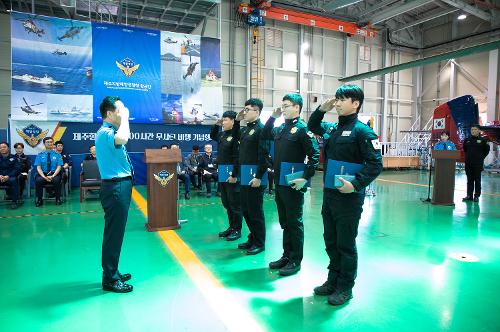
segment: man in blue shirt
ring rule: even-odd
[[[9,146],[7,142],[0,142],[0,184],[8,186],[7,192],[12,199],[11,208],[16,210],[19,197],[19,183],[17,178],[21,171],[21,163],[17,160],[16,156],[11,154],[9,150]]]
[[[440,141],[434,145],[434,150],[456,150],[455,144],[451,141],[450,142],[449,137],[450,135],[448,131],[443,131],[440,136]]]
[[[43,204],[43,186],[47,184],[53,184],[55,192],[56,201],[56,205],[62,204],[61,197],[61,170],[63,165],[63,161],[61,155],[55,151],[53,151],[53,141],[52,137],[46,137],[42,140],[46,150],[37,155],[34,165],[37,172],[35,180],[36,198],[36,206],[38,207]]]
[[[100,106],[100,111],[103,121],[102,127],[98,131],[96,135],[96,157],[102,181],[100,195],[101,204],[104,210],[104,216],[105,224],[102,248],[102,267],[103,271],[102,284],[103,290],[119,293],[131,292],[134,286],[124,283],[132,278],[130,274],[121,274],[118,269],[120,254],[130,205],[133,182],[133,169],[125,145],[128,141],[130,133],[129,122],[129,111],[121,101],[119,97],[108,97],[104,98]]]

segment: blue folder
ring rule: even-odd
[[[294,163],[282,162],[281,165],[280,170],[280,174],[279,185],[286,186],[290,186],[289,181],[299,178],[303,178],[303,171],[305,170],[305,166],[307,166],[303,163]],[[306,185],[308,188],[310,185],[310,181],[308,181]]]
[[[355,179],[355,174],[359,172],[363,169],[364,165],[362,164],[351,163],[347,162],[328,159],[327,167],[327,171],[325,175],[325,179],[324,184],[325,188],[334,189],[342,186],[344,184],[337,178],[340,176],[346,180],[351,181]]]
[[[226,164],[228,165],[223,164],[219,164],[218,167],[218,182],[227,182],[228,177],[229,179],[230,174],[233,170],[233,165],[231,164]]]
[[[248,186],[250,181],[255,177],[257,170],[257,165],[241,165],[240,170],[241,181],[241,185]],[[268,172],[266,171],[263,175],[261,179],[261,186],[267,186],[268,184]]]

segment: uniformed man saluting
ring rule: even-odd
[[[297,273],[300,269],[303,253],[304,231],[302,218],[303,214],[304,194],[306,190],[305,185],[315,173],[315,169],[319,163],[319,150],[317,142],[312,133],[307,131],[307,125],[299,118],[303,103],[302,97],[298,94],[288,94],[283,97],[281,108],[275,109],[265,125],[262,135],[262,139],[274,139],[274,164],[276,191],[275,199],[278,211],[280,225],[283,230],[283,254],[280,259],[269,264],[270,269],[279,269],[280,275],[285,276]],[[289,185],[285,178],[285,174],[298,173],[303,170],[303,177],[292,180]],[[274,122],[283,114],[286,122],[278,128],[274,128]],[[307,155],[308,159],[307,164],[303,164]]]
[[[251,98],[245,102],[245,108],[237,115],[233,129],[233,136],[240,141],[239,150],[239,166],[241,177],[241,206],[242,212],[250,232],[248,237],[248,241],[238,245],[238,249],[246,249],[247,255],[255,255],[265,250],[265,239],[266,235],[265,220],[263,208],[263,199],[265,188],[261,181],[264,175],[267,177],[266,173],[269,162],[269,151],[270,141],[261,139],[262,130],[264,126],[259,118],[263,105],[262,100],[255,98]],[[240,121],[244,119],[247,123],[246,127],[240,129]]]
[[[341,185],[333,188],[324,188],[322,212],[326,250],[330,260],[328,278],[324,284],[314,289],[316,295],[329,295],[328,302],[333,305],[340,305],[352,298],[352,290],[357,272],[357,261],[356,236],[365,196],[365,189],[380,173],[383,167],[380,146],[377,136],[371,128],[358,120],[358,114],[364,99],[364,92],[357,85],[345,85],[336,90],[335,98],[329,99],[314,111],[309,120],[308,127],[312,132],[324,138],[323,154],[325,162],[325,185],[329,177],[335,176],[327,168],[330,160],[337,162],[345,162],[355,164],[359,169],[352,181],[348,181],[340,176]],[[333,109],[335,107],[339,116],[339,123],[322,122],[325,113]]]
[[[235,118],[237,114],[233,111],[226,111],[220,120],[212,127],[210,135],[211,139],[218,141],[218,154],[217,158],[219,170],[218,174],[221,187],[221,199],[228,216],[229,226],[226,230],[219,233],[219,237],[224,238],[228,241],[233,241],[241,238],[242,216],[240,202],[240,186],[238,182],[239,169],[238,164],[239,145],[238,140],[233,137],[232,132]],[[222,126],[222,132],[219,132],[219,126]],[[226,171],[229,167],[233,167],[231,171]]]

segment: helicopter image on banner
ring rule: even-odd
[[[42,104],[44,103],[41,103],[29,105],[24,97],[22,98],[25,104],[25,106],[18,106],[14,108],[19,108],[24,112],[28,114],[39,114],[42,112],[39,112],[33,109],[32,107],[37,106]]]
[[[76,35],[77,38],[78,36],[83,29],[88,28],[84,26],[75,26],[73,25],[73,21],[70,21],[71,25],[70,27],[66,27],[67,30],[66,31],[62,36],[57,37],[58,40],[61,41],[65,39],[69,39],[69,38],[73,39]]]
[[[38,37],[42,37],[45,33],[44,29],[41,29],[35,22],[35,20],[40,20],[42,19],[33,18],[29,17],[31,18],[23,19],[17,19],[17,20],[22,22],[22,25],[25,30],[28,34],[32,33],[38,36]],[[45,21],[47,20],[43,20],[41,21]]]

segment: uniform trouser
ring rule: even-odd
[[[185,173],[180,173],[182,174],[178,174],[178,179],[182,181],[184,184],[185,188],[185,192],[188,193],[190,192],[190,180],[187,174]]]
[[[356,239],[358,232],[359,221],[361,216],[364,199],[364,194],[352,193],[354,194],[343,194],[329,190],[324,190],[322,213],[324,228],[324,237],[326,249],[330,261],[328,266],[329,272],[328,277],[328,281],[339,290],[348,290],[353,288],[355,279],[357,274],[357,264],[358,258],[356,244]]]
[[[101,204],[104,210],[104,217],[105,223],[102,248],[102,258],[103,280],[106,283],[115,281],[120,279],[120,274],[118,270],[118,266],[128,213],[131,199],[132,185],[132,179],[128,178],[121,181],[114,182],[108,181],[102,181],[100,193]]]
[[[274,171],[270,171],[269,173],[268,171],[268,179],[269,187],[269,191],[272,191],[273,190],[274,178]]]
[[[277,207],[280,225],[283,230],[283,256],[288,258],[292,262],[299,264],[301,263],[303,256],[304,230],[303,223],[303,215],[304,193],[286,186],[276,185],[276,190],[275,199]]]
[[[17,202],[19,199],[19,185],[18,178],[14,176],[15,177],[10,177],[9,175],[9,178],[4,184],[8,185],[7,193],[11,198],[13,202]]]
[[[35,182],[35,186],[36,196],[37,200],[41,200],[43,195],[43,185],[50,184],[54,184],[55,198],[58,200],[62,199],[61,198],[61,174],[59,173],[58,175],[52,178],[52,182],[47,181],[38,174],[36,176]]]
[[[198,171],[189,170],[188,173],[189,173],[189,177],[193,186],[201,188],[202,184],[202,174]]]
[[[264,186],[256,188],[249,186],[241,186],[240,196],[242,213],[250,232],[248,239],[249,242],[259,247],[264,247],[266,234],[265,221],[263,206],[263,199],[265,188]]]
[[[480,165],[465,165],[465,169],[467,180],[467,197],[479,197],[481,193],[481,173],[483,169],[484,168]]]
[[[241,231],[242,225],[242,216],[240,200],[240,185],[237,183],[234,184],[226,182],[222,182],[224,183],[220,183],[221,191],[221,197],[222,203],[227,212],[229,224],[230,228],[237,231]]]
[[[22,198],[23,196],[24,190],[26,185],[27,175],[21,174],[19,174],[17,178],[18,178],[19,188],[19,198]],[[29,191],[29,188],[28,189]]]

